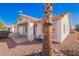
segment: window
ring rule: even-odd
[[[63,31],[65,34],[65,22],[63,25]]]
[[[57,37],[57,23],[56,19],[53,19],[52,22],[52,28],[53,38],[56,39]]]
[[[53,33],[55,33],[56,27],[56,20],[52,20],[53,24],[52,22],[52,27]]]
[[[25,27],[25,32],[27,32],[28,28],[28,24],[26,24]]]

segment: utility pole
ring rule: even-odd
[[[52,3],[44,3],[43,6],[44,11],[42,12],[44,12],[43,15],[44,13],[43,18],[43,24],[44,30],[43,28],[44,32],[44,37],[42,51],[42,55],[47,56],[51,56],[53,54],[52,43],[52,29],[51,25],[53,24],[51,24],[52,18]]]

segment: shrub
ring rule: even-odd
[[[79,25],[78,23],[75,27],[75,30],[79,32]]]
[[[74,29],[70,29],[70,33],[75,33]]]
[[[8,37],[8,36],[10,32],[11,31],[0,31],[0,38],[3,38]]]
[[[36,41],[42,42],[40,41],[44,40],[40,38],[36,38]]]

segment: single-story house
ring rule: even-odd
[[[33,17],[22,14],[20,14],[17,18],[15,32],[21,35],[23,35],[27,36],[29,41],[31,41],[35,39],[36,38],[42,38],[43,40],[43,23],[42,19],[38,19]],[[53,33],[52,38],[52,42],[61,42],[69,35],[70,31],[70,25],[69,14],[67,13],[62,13],[64,14],[60,14],[53,16],[52,17],[52,27],[51,25],[52,29],[52,35]]]

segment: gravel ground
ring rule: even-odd
[[[35,49],[42,48],[42,43],[39,43],[34,41],[30,42],[26,42],[18,44],[13,40],[9,38],[4,38],[6,39],[0,39],[0,56],[22,56],[29,55],[33,52],[31,51],[34,51]],[[68,56],[72,55],[76,56],[74,55],[79,55],[79,45],[78,47],[79,43],[79,33],[73,33],[75,34],[71,34],[61,43],[53,43],[52,47],[53,45],[53,48],[59,48],[57,49],[61,50],[62,53],[64,53],[64,55],[70,55]]]
[[[35,50],[37,48],[41,47],[43,45],[41,43],[33,42],[35,41],[31,42],[26,42],[18,44],[16,42],[9,38],[5,38],[7,39],[0,39],[0,56],[19,56],[30,55],[34,49]]]
[[[79,56],[79,33],[77,32],[73,33],[75,34],[70,34],[60,45],[59,49],[64,53],[66,54],[64,55],[73,56]]]

